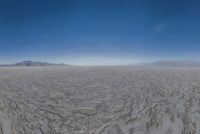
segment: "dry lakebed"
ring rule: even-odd
[[[0,134],[200,134],[200,68],[178,67],[138,67],[132,66],[88,67],[81,67],[66,66],[62,67],[0,67]]]

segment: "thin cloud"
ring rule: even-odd
[[[47,46],[43,43],[39,43],[39,47],[45,49],[46,47]]]
[[[157,26],[153,29],[156,31],[160,31],[164,29],[165,25],[163,24],[160,24],[156,25]]]

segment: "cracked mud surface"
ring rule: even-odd
[[[134,67],[125,67],[0,67],[0,134],[200,134],[200,69],[196,68],[156,68]]]

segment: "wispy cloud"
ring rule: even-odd
[[[160,31],[164,29],[165,25],[163,24],[157,24],[154,28],[155,31]]]
[[[45,49],[46,48],[46,44],[42,43],[40,43],[38,44],[40,48]]]

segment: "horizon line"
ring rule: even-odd
[[[160,59],[156,60],[142,61],[134,62],[130,62],[130,61],[126,63],[125,62],[123,63],[124,62],[119,63],[115,62],[116,63],[110,63],[106,62],[102,63],[100,61],[99,65],[96,61],[96,63],[88,62],[84,64],[84,61],[80,62],[81,63],[75,62],[75,64],[67,62],[63,62],[57,61],[58,62],[53,61],[43,60],[24,60],[16,61],[9,63],[0,63],[1,66],[12,65],[19,64],[17,63],[27,62],[42,63],[62,65],[63,63],[63,65],[80,66],[120,66],[137,65],[148,64],[156,62],[169,61],[169,62],[171,61],[175,62],[173,61],[193,61],[200,62],[200,60],[196,59]]]

